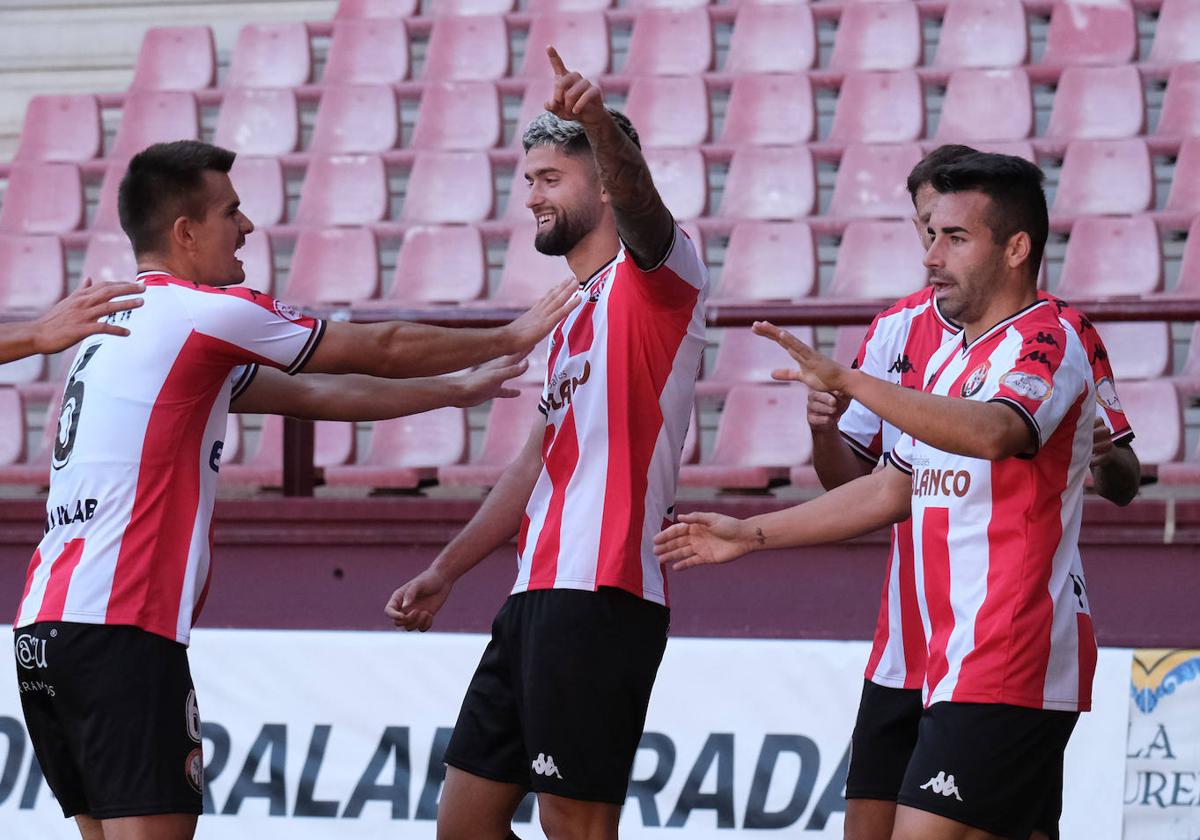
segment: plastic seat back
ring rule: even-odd
[[[743,4],[739,8],[731,39],[725,67],[726,72],[740,74],[789,73],[803,73],[815,66],[817,55],[816,27],[810,7],[805,4]]]
[[[19,143],[14,159],[21,161],[76,162],[92,159],[101,154],[103,134],[99,105],[95,95],[35,95],[27,106]]]
[[[284,221],[286,210],[285,180],[281,164],[277,159],[269,157],[254,157],[239,155],[235,160],[230,173],[231,182],[239,196],[242,212],[257,226],[264,228]]]
[[[708,139],[710,118],[708,94],[703,80],[698,77],[639,77],[631,83],[624,111],[637,128],[642,148],[659,147],[688,147],[702,145]]]
[[[713,297],[735,299],[794,299],[808,297],[815,290],[817,271],[816,247],[811,229],[805,222],[776,222],[749,221],[736,223],[730,235],[720,279],[720,286]]]
[[[400,135],[399,109],[394,91],[389,85],[366,85],[338,86],[325,87],[316,116],[310,149],[315,153],[334,154],[372,154],[384,152],[399,145]]]
[[[92,234],[88,241],[80,274],[84,278],[90,278],[96,282],[116,281],[129,283],[137,274],[137,261],[127,236],[123,233],[100,231]]]
[[[66,291],[66,278],[65,257],[61,240],[56,236],[44,236],[0,234],[0,309],[18,309],[45,310],[62,298]]]
[[[1163,0],[1158,10],[1158,18],[1149,58],[1150,62],[1162,64],[1182,64],[1200,61],[1200,4],[1194,0]]]
[[[8,182],[3,201],[0,205],[0,232],[42,234],[60,234],[75,230],[81,226],[84,217],[83,188],[79,169],[75,164],[40,162],[14,162],[10,168]]]
[[[539,14],[533,16],[526,43],[526,52],[518,75],[525,78],[550,80],[553,74],[544,49],[553,44],[570,68],[580,73],[586,78],[594,78],[608,72],[611,60],[608,22],[602,12],[597,10]]]
[[[381,221],[387,217],[389,201],[386,172],[381,158],[370,155],[315,155],[310,160],[302,187],[296,214],[296,222],[303,225],[320,226],[363,225]]]
[[[1163,101],[1160,119],[1155,131],[1155,135],[1184,138],[1200,136],[1200,64],[1190,64],[1177,67],[1171,71]]]
[[[1029,32],[1024,8],[1020,0],[956,0],[947,4],[934,63],[939,67],[958,68],[993,68],[1016,67],[1026,63],[1029,51]]]
[[[916,5],[912,3],[888,2],[863,2],[844,5],[835,37],[833,50],[830,59],[830,69],[843,71],[862,70],[896,70],[916,67],[920,63],[922,51],[920,24]]]
[[[215,144],[244,155],[278,156],[294,152],[299,144],[299,111],[293,90],[278,88],[270,89],[230,88],[225,93],[213,139]]]
[[[296,22],[247,24],[240,30],[232,55],[226,83],[227,87],[279,87],[288,88],[308,84],[312,74],[312,51],[309,34],[305,24]]]
[[[908,174],[923,157],[920,145],[915,143],[894,145],[876,145],[856,144],[847,147],[837,171],[834,188],[829,207],[829,214],[834,216],[875,218],[886,217],[907,217],[912,215],[913,207],[906,185]]]
[[[458,302],[481,298],[486,290],[486,258],[482,236],[474,226],[441,225],[412,227],[406,231],[397,259],[395,273],[388,299],[407,303]]]
[[[844,231],[829,293],[832,297],[869,298],[892,301],[923,288],[927,279],[927,272],[923,264],[924,251],[910,221],[874,221],[856,220],[847,225]]]
[[[1149,151],[1144,141],[1137,139],[1120,140],[1078,140],[1068,144],[1053,207],[1054,213],[1065,215],[1135,214],[1154,206],[1154,181]]]
[[[677,10],[652,8],[639,13],[631,36],[627,63],[621,72],[631,76],[648,75],[696,75],[707,71],[712,67],[715,49],[710,19],[706,8],[698,8]]]
[[[1079,219],[1072,227],[1065,254],[1057,293],[1066,299],[1102,296],[1140,296],[1161,291],[1163,282],[1162,251],[1157,229],[1153,219],[1147,216],[1129,218],[1113,217],[1088,217]]]
[[[130,157],[152,144],[187,139],[198,139],[200,135],[199,108],[194,95],[187,92],[139,90],[131,90],[127,95],[112,150],[113,156]]]
[[[828,140],[834,143],[881,143],[914,141],[924,134],[924,100],[920,81],[914,70],[897,72],[868,72],[847,74],[840,89],[835,112]]]
[[[439,17],[434,22],[428,46],[424,74],[425,80],[497,80],[507,75],[510,57],[508,35],[505,20],[500,16],[474,16],[470,17]]]
[[[693,219],[704,215],[708,202],[708,185],[705,161],[699,149],[647,149],[644,155],[656,186],[664,202],[677,220]]]
[[[514,227],[508,240],[504,265],[498,285],[490,299],[499,303],[523,306],[533,303],[555,285],[570,276],[570,270],[563,258],[543,254],[536,250],[534,243],[536,230],[534,226],[526,224]]]
[[[1052,11],[1042,63],[1050,65],[1100,65],[1109,66],[1129,63],[1135,60],[1138,43],[1134,10],[1126,0],[1057,0]]]
[[[816,112],[812,86],[805,75],[746,75],[737,77],[733,83],[726,113],[722,139],[726,144],[787,145],[806,143],[812,140],[816,129]]]
[[[747,147],[739,148],[734,155],[725,181],[725,190],[720,209],[720,215],[734,218],[786,220],[810,215],[815,207],[816,189],[815,170],[811,154],[806,147]]]
[[[491,165],[487,154],[482,152],[449,152],[427,151],[418,153],[409,177],[408,186],[401,214],[402,221],[424,223],[471,223],[484,220],[491,215],[494,203],[493,179]]]
[[[482,81],[463,82],[432,82],[425,85],[423,91],[411,145],[419,149],[462,150],[485,150],[499,145],[502,134],[502,122],[500,97],[494,83]]]
[[[1145,131],[1146,113],[1142,79],[1137,67],[1127,65],[1115,67],[1067,67],[1060,76],[1046,134],[1049,138],[1068,139],[1114,139],[1138,136]]]
[[[394,84],[405,80],[409,73],[409,46],[407,26],[402,18],[335,19],[329,52],[322,80],[323,84],[357,85]]]
[[[379,284],[379,265],[375,238],[371,231],[363,228],[302,230],[297,239],[286,290],[287,301],[299,304],[353,303],[377,297]]]
[[[935,137],[940,141],[969,143],[980,140],[1019,140],[1031,136],[1034,128],[1034,109],[1032,91],[1026,72],[1020,68],[1008,69],[960,69],[951,73]]]
[[[156,27],[148,29],[143,38],[135,66],[131,89],[137,90],[192,91],[207,88],[214,84],[216,71],[216,56],[212,30],[207,26],[185,26],[181,27]]]

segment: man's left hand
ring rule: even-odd
[[[799,365],[798,369],[779,369],[772,372],[772,378],[782,381],[800,381],[816,391],[829,392],[845,392],[850,369],[825,356],[802,342],[789,332],[765,321],[754,323],[752,329],[758,335],[777,342]]]

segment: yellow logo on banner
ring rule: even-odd
[[[1193,680],[1200,680],[1200,650],[1176,649],[1146,649],[1134,652],[1131,685],[1131,696],[1139,710],[1144,714],[1151,713],[1163,697],[1174,693],[1177,687]]]

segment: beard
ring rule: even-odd
[[[599,212],[590,212],[580,209],[563,209],[555,213],[555,219],[548,230],[538,231],[535,236],[534,244],[537,251],[550,256],[564,256],[574,249],[579,242],[593,230],[598,222]]]

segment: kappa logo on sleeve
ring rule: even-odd
[[[1053,391],[1052,385],[1044,379],[1038,375],[1021,371],[1010,371],[1001,378],[1001,385],[1019,395],[1037,401],[1044,401],[1050,397]]]

